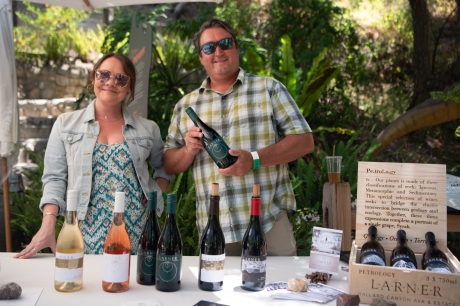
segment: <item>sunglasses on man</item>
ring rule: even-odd
[[[210,42],[205,44],[201,46],[201,50],[206,54],[208,55],[213,54],[216,50],[217,46],[218,46],[223,50],[228,50],[232,48],[233,40],[232,38],[226,38],[222,39],[217,42]]]
[[[117,87],[125,87],[129,84],[130,77],[126,75],[118,73],[113,76],[112,77],[110,72],[106,70],[96,70],[95,77],[99,82],[99,83],[104,84],[108,82],[111,78],[113,79],[114,83]]]

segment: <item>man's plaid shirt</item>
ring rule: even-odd
[[[185,135],[194,124],[185,111],[188,107],[192,107],[201,120],[217,131],[223,138],[229,147],[236,150],[256,151],[276,143],[287,135],[311,132],[311,129],[284,85],[272,78],[245,73],[240,67],[238,78],[231,88],[224,94],[213,91],[208,83],[209,76],[199,88],[182,98],[175,107],[165,144],[165,150],[183,147]],[[295,210],[296,206],[295,199],[286,164],[264,167],[256,171],[252,171],[241,177],[236,176],[228,177],[219,174],[217,166],[205,150],[201,150],[195,157],[192,167],[192,171],[196,190],[197,224],[200,235],[207,224],[212,183],[219,183],[220,207],[220,221],[226,243],[241,241],[248,226],[253,184],[260,184],[262,203],[260,220],[265,233],[271,229],[280,209]]]

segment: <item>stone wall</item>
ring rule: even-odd
[[[16,65],[18,84],[18,93],[20,99],[50,99],[71,97],[78,98],[90,80],[90,73],[94,64],[83,63],[77,59],[72,65],[64,64],[59,66],[53,65],[45,65],[40,63],[40,61],[32,61],[16,60]]]

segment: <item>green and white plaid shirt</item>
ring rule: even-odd
[[[200,118],[220,134],[231,149],[244,150],[252,152],[274,144],[287,135],[311,132],[311,129],[284,85],[272,78],[245,73],[240,67],[238,78],[231,88],[224,94],[218,93],[210,88],[207,77],[200,87],[182,98],[175,107],[165,144],[165,150],[183,147],[185,135],[194,124],[185,111],[188,107],[192,107]],[[249,223],[253,183],[260,184],[262,203],[260,220],[265,233],[271,229],[280,209],[295,210],[296,206],[295,199],[286,164],[260,168],[256,171],[252,171],[241,177],[236,176],[228,177],[219,174],[217,166],[205,150],[201,150],[195,157],[192,167],[193,176],[196,190],[197,212],[197,224],[200,235],[207,224],[212,183],[219,183],[220,207],[220,221],[226,243],[241,241]]]

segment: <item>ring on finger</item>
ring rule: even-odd
[[[37,250],[34,246],[33,249],[36,253],[37,251]]]

